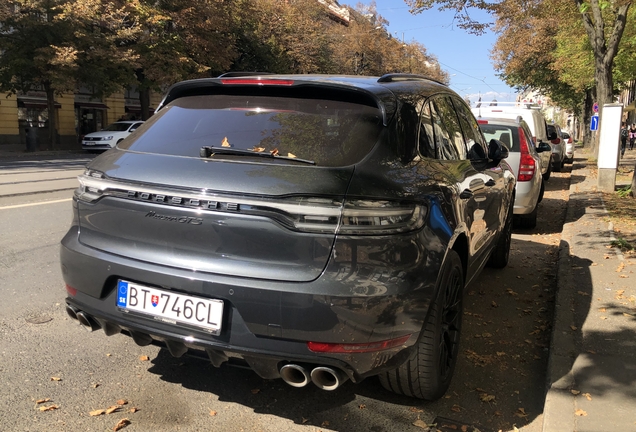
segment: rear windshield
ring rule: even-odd
[[[518,127],[493,124],[480,124],[480,128],[488,142],[492,139],[496,139],[504,143],[510,151],[519,152],[519,142]]]
[[[128,130],[132,124],[130,123],[113,123],[105,128],[104,131],[117,131],[119,132]]]
[[[198,157],[202,146],[223,147],[264,152],[276,152],[282,156],[292,155],[298,158],[312,161],[321,166],[346,166],[358,162],[371,150],[378,139],[382,128],[381,112],[378,108],[347,102],[328,100],[235,95],[202,95],[185,97],[174,100],[137,130],[143,132],[119,147],[136,151],[182,156]],[[237,160],[254,159],[250,156],[222,155],[223,159]],[[259,158],[260,163],[283,163],[278,160]]]

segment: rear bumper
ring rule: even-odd
[[[163,266],[113,255],[85,246],[78,241],[78,228],[74,225],[62,241],[61,254],[62,271],[66,284],[76,289],[77,293],[67,299],[67,303],[95,318],[111,334],[121,332],[133,336],[136,342],[150,340],[154,343],[185,347],[194,353],[221,353],[221,357],[239,356],[246,360],[258,374],[265,378],[277,378],[279,367],[286,363],[295,362],[312,365],[327,365],[341,369],[355,382],[385,370],[395,368],[406,359],[415,343],[427,315],[444,249],[437,252],[412,249],[412,245],[433,241],[430,230],[402,236],[383,250],[363,244],[369,240],[341,241],[341,246],[359,252],[341,262],[332,259],[321,276],[314,281],[303,283],[269,281],[214,275]],[[223,325],[219,336],[125,312],[116,307],[116,284],[120,278],[164,289],[178,291],[198,296],[221,299],[224,303]],[[360,353],[314,353],[307,348],[307,341],[335,343],[369,343],[394,339],[406,335],[412,335],[403,345],[381,351]],[[375,259],[384,263],[385,271],[371,265]],[[346,251],[340,250],[339,255],[346,258]]]
[[[541,180],[539,174],[535,174],[534,178],[530,181],[518,181],[516,184],[516,191],[513,214],[518,215],[523,215],[531,213],[536,207],[541,187]]]

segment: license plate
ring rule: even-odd
[[[177,325],[183,324],[201,329],[215,335],[220,334],[223,311],[223,301],[219,300],[206,299],[158,289],[120,280],[118,286],[117,306],[127,311],[132,311],[148,315],[157,320]]]
[[[82,145],[91,146],[96,145],[92,142],[88,142],[86,141],[82,143],[84,144]]]

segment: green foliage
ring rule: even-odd
[[[621,198],[631,198],[631,195],[632,191],[631,186],[627,186],[629,187],[625,187],[620,189],[615,193]]]

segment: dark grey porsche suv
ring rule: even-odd
[[[458,353],[464,287],[473,280],[486,263],[502,268],[508,261],[515,179],[504,159],[509,151],[498,141],[486,142],[468,106],[448,86],[417,76],[393,73],[381,77],[235,74],[183,82],[171,87],[154,116],[123,142],[90,162],[74,196],[74,222],[61,245],[61,264],[66,285],[68,314],[88,329],[128,335],[139,345],[158,344],[177,356],[187,354],[207,356],[216,367],[241,361],[265,379],[280,378],[297,388],[311,383],[331,391],[348,379],[357,382],[375,374],[390,391],[423,399],[438,399],[449,386]]]

